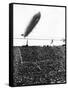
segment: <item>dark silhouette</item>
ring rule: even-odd
[[[29,35],[30,31],[31,32],[38,22],[41,16],[40,12],[38,12],[38,13],[34,15],[26,29],[25,33],[24,34],[20,34],[25,37]]]

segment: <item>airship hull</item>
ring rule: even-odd
[[[35,14],[29,24],[27,28],[26,29],[25,34],[24,32],[24,37],[28,36],[28,35],[33,29],[36,25],[40,19],[41,15],[40,12],[36,14]]]

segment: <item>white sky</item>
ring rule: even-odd
[[[20,5],[16,4],[15,6],[14,4],[14,10],[13,8],[14,12],[13,19],[14,20],[13,25],[14,25],[13,27],[14,31],[13,29],[14,32],[13,37],[16,38],[22,38],[21,34],[24,34],[25,31],[27,26],[28,26],[29,23],[32,18],[35,14],[39,12],[41,13],[41,17],[38,23],[33,30],[28,36],[28,38],[41,39],[61,39],[65,38],[65,8],[61,7],[56,7],[40,6],[24,5]],[[29,45],[43,45],[47,44],[47,42],[49,43],[49,41],[40,41],[33,40],[29,40]],[[26,44],[26,40],[20,39],[14,39],[14,45],[19,45],[17,46],[21,45],[25,45]],[[58,44],[60,44],[59,42]]]

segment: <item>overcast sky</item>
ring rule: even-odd
[[[42,39],[61,39],[65,38],[65,8],[63,7],[56,7],[40,6],[24,5],[19,5],[18,4],[14,5],[13,13],[14,11],[13,17],[13,21],[14,19],[13,24],[13,29],[14,35],[13,33],[14,41],[14,45],[24,45],[26,44],[26,40],[16,39],[14,38],[22,38],[21,34],[25,34],[24,33],[30,21],[35,14],[39,12],[41,13],[41,17],[38,23],[33,30],[28,36],[27,38]],[[34,45],[38,44],[43,45],[47,43],[46,41],[39,41],[33,40],[29,40],[29,44],[32,45]],[[49,41],[48,42],[49,44]]]

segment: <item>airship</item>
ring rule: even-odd
[[[24,34],[22,34],[20,35],[25,37],[29,35],[29,34],[37,24],[39,22],[41,15],[41,13],[39,12],[35,14],[32,18],[26,29]]]

